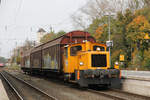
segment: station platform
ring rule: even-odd
[[[8,96],[3,85],[1,79],[0,81],[0,100],[9,100]]]
[[[150,81],[150,71],[140,71],[126,70],[121,70],[121,74],[123,78],[130,78],[134,79],[145,80]]]
[[[121,70],[122,82],[122,88],[120,88],[124,91],[137,94],[150,97],[150,71],[142,71],[126,70]]]

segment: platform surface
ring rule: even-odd
[[[122,90],[125,91],[132,93],[133,93],[146,96],[150,97],[150,71],[142,71],[126,70],[121,70],[122,80]]]
[[[1,79],[0,81],[0,100],[9,100],[8,96],[3,85]]]
[[[126,70],[121,70],[122,76],[126,78],[136,78],[146,80],[150,80],[150,71],[140,71]]]

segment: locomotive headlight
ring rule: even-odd
[[[120,63],[116,62],[115,61],[115,65],[118,65]]]
[[[82,62],[79,63],[81,67],[82,66],[85,64]]]
[[[98,47],[95,49],[98,51],[100,51],[100,48]]]

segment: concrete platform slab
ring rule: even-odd
[[[145,81],[132,79],[126,78],[127,79],[123,79],[122,82],[122,90],[128,92],[137,94],[146,96],[150,97],[150,81]]]
[[[3,85],[1,79],[0,81],[0,100],[9,100],[8,96]]]
[[[126,70],[121,70],[122,76],[124,77],[128,77],[126,78],[131,77],[142,78],[146,79],[150,79],[150,71],[140,71]]]
[[[121,70],[122,74],[122,78],[133,79],[137,80],[150,81],[150,71],[140,71],[126,70]]]
[[[125,70],[121,70],[122,74],[122,90],[125,91],[132,93],[138,94],[140,95],[149,96],[150,98],[150,71],[141,71]]]

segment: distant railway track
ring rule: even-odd
[[[14,90],[16,95],[17,95],[19,99],[15,99],[18,100],[57,100],[56,98],[48,94],[36,87],[32,85],[21,79],[14,76],[13,75],[3,71],[4,72],[1,72],[2,77],[6,79],[4,80],[8,80],[7,81],[13,89]],[[15,100],[14,98],[13,100]]]
[[[111,98],[115,100],[150,100],[150,97],[140,95],[136,94],[130,93],[123,91],[115,89],[109,89],[105,91],[99,91],[91,89],[88,89],[89,92],[97,93],[98,94]]]
[[[8,89],[9,86],[9,92],[11,95],[11,99],[14,100],[25,100],[23,98],[16,89],[9,81],[2,73],[1,71],[0,73],[1,77],[5,80],[6,84],[5,85],[7,84],[8,87],[6,88]],[[10,95],[9,94],[9,96],[10,96]]]

